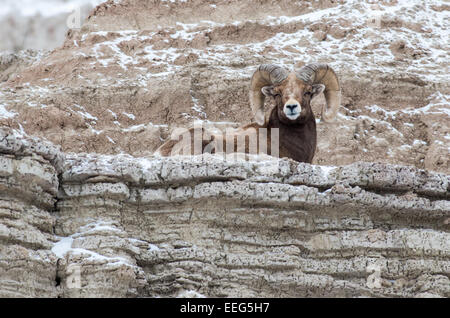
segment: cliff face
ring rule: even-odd
[[[143,297],[176,296],[192,297],[241,296],[294,297],[309,296],[352,297],[450,297],[450,225],[449,176],[450,122],[449,118],[448,5],[443,1],[327,1],[217,0],[211,1],[111,0],[96,6],[79,30],[69,30],[62,46],[50,51],[25,51],[0,55],[0,297]],[[177,127],[185,127],[196,121],[208,127],[221,130],[252,121],[247,93],[251,75],[260,63],[275,63],[290,69],[312,62],[329,63],[340,77],[343,99],[336,122],[327,124],[317,120],[318,146],[313,165],[261,156],[229,161],[217,156],[159,158],[152,154]],[[318,119],[324,100],[322,96],[311,104]],[[266,109],[274,106],[267,100]]]
[[[48,142],[28,137],[9,129],[0,129],[0,296],[76,297],[217,296],[273,297],[330,296],[334,297],[383,296],[400,296],[407,297],[450,296],[449,237],[450,210],[449,193],[450,176],[405,166],[373,163],[359,163],[338,167],[328,167],[297,163],[287,159],[253,158],[229,162],[218,156],[159,158],[136,158],[126,155],[65,154]]]

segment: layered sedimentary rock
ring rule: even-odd
[[[286,297],[313,296],[352,297],[450,297],[449,109],[447,18],[448,5],[441,1],[381,1],[309,2],[258,0],[173,1],[111,0],[97,6],[79,29],[69,30],[63,45],[51,51],[26,51],[0,55],[0,271],[0,296],[55,297],[263,296]],[[152,155],[176,127],[185,127],[196,121],[219,130],[251,122],[248,87],[252,73],[261,63],[275,63],[290,69],[312,62],[330,63],[342,83],[342,102],[336,122],[327,124],[317,120],[318,146],[313,165],[261,156],[230,161],[218,156],[158,158]],[[319,97],[311,106],[318,115],[324,101]]]
[[[53,213],[57,199],[59,184],[58,173],[62,172],[63,156],[59,149],[50,143],[38,139],[25,137],[18,132],[7,129],[1,127],[0,132],[0,295],[18,297],[57,297],[55,285],[57,259],[51,251],[55,238],[53,234],[55,222]]]
[[[450,226],[449,175],[404,166],[362,162],[343,166],[318,166],[262,156],[227,160],[217,155],[165,158],[138,158],[127,155],[63,154],[49,143],[3,129],[0,138],[2,192],[0,280],[2,296],[124,297],[191,296],[243,296],[294,297],[311,296],[356,297],[365,296],[450,297]]]

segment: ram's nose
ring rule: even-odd
[[[295,112],[293,111],[299,106],[296,104],[290,104],[285,106],[290,110],[291,113]]]

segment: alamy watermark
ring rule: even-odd
[[[67,275],[66,282],[66,287],[69,289],[77,289],[81,288],[81,266],[77,264],[69,264],[67,267],[66,271]]]
[[[205,154],[208,153],[223,156],[224,161],[235,161],[243,158],[247,160],[253,156],[264,155],[268,155],[272,157],[279,158],[279,128],[267,128],[261,127],[259,128],[249,127],[245,129],[226,128],[225,130],[212,132],[208,129],[204,127],[202,123],[196,123],[192,128],[175,128],[172,132],[170,139],[172,142],[169,156],[183,155],[185,156]]]
[[[66,20],[66,24],[69,29],[80,29],[81,27],[81,7],[77,6],[70,14],[67,18]]]
[[[366,272],[369,274],[367,278],[366,285],[368,287],[371,289],[378,289],[382,287],[381,266],[380,264],[376,263],[375,264],[371,264],[366,267]]]
[[[381,28],[382,24],[382,17],[387,12],[383,10],[382,5],[391,5],[395,4],[395,0],[385,0],[380,3],[380,1],[376,0],[369,0],[368,3],[369,7],[367,13],[368,17],[366,22],[367,26],[374,28]]]

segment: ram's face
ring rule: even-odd
[[[263,87],[262,91],[264,95],[271,96],[275,98],[279,118],[284,122],[294,123],[303,121],[303,120],[311,117],[312,111],[310,105],[312,98],[322,92],[325,88],[323,84],[310,85],[297,78],[295,73],[291,73],[280,85],[274,87],[270,86]]]

